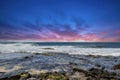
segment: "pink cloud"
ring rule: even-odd
[[[34,26],[33,27],[29,27],[30,25],[25,26],[26,27],[21,30],[17,29],[7,29],[3,27],[1,32],[0,33],[0,41],[1,39],[8,40],[30,40],[45,41],[86,41],[90,42],[88,41],[97,42],[116,42],[120,41],[119,34],[120,34],[120,30],[118,30],[112,33],[111,31],[100,31],[102,32],[95,31],[87,32],[88,30],[88,28],[79,27],[75,29],[72,29],[70,25],[67,24],[61,25],[46,24],[42,25],[33,25],[33,24],[30,26]]]

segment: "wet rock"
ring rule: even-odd
[[[28,59],[29,59],[33,57],[34,56],[26,56],[23,58]]]
[[[35,53],[33,54],[38,55],[49,56],[53,56],[55,54],[49,53]]]
[[[101,65],[99,64],[95,64],[96,67],[101,67]]]
[[[56,50],[53,48],[43,48],[41,49],[50,50]]]
[[[28,73],[20,73],[22,74],[15,75],[10,77],[2,78],[0,80],[28,80],[26,79],[31,77],[32,76]]]
[[[69,80],[87,80],[87,78],[85,74],[81,72],[75,72],[73,75],[69,76]]]
[[[102,56],[96,55],[87,55],[87,57],[98,58]]]
[[[48,56],[53,56],[53,54],[45,53],[32,53],[36,55]]]
[[[28,78],[30,79],[26,79],[29,80],[39,80],[36,78]]]
[[[116,70],[120,70],[120,64],[118,64],[112,67],[114,68],[112,69]]]
[[[26,80],[65,80],[69,79],[74,80],[86,80],[84,79],[91,80],[120,80],[114,77],[118,76],[117,77],[120,76],[120,74],[118,75],[119,74],[104,71],[108,69],[108,71],[110,70],[112,66],[110,66],[109,65],[109,63],[112,64],[111,61],[112,61],[114,57],[108,58],[101,57],[97,58],[99,56],[93,56],[93,55],[90,57],[76,55],[72,55],[72,57],[70,54],[62,52],[46,52],[44,53],[34,53],[37,54],[32,57],[28,56],[26,56],[23,60],[23,57],[19,59],[16,58],[11,60],[3,61],[0,60],[1,66],[5,66],[8,71],[9,68],[10,72],[9,70],[10,73],[4,76],[8,78],[5,78],[3,76],[4,73],[0,73],[1,78],[3,78],[5,79],[0,79],[1,80],[19,80],[17,79]],[[16,70],[16,67],[12,73],[11,69],[16,65],[19,65],[23,67],[21,68],[22,67],[18,68],[18,66]],[[102,63],[102,60],[106,61],[105,62],[105,64],[103,64],[99,63],[100,59]],[[29,75],[28,73],[23,73],[24,71],[28,71],[30,73],[30,76],[29,77],[26,75]],[[114,71],[119,69],[119,67],[115,65],[114,68],[115,69]],[[118,64],[119,61],[119,58],[116,58]],[[79,69],[80,67],[83,68],[85,67],[85,70],[81,69]],[[97,68],[92,68],[91,67],[95,66]],[[43,70],[47,70],[43,73],[42,70]],[[89,68],[88,72],[86,69],[86,66],[88,70]],[[59,72],[64,72],[64,74],[62,73]],[[56,72],[56,73],[54,72],[55,70]],[[34,73],[35,76],[33,76]],[[105,66],[106,65],[108,65],[108,66]],[[50,72],[52,73],[47,73]],[[89,69],[90,67],[91,69]],[[31,74],[32,72],[33,74]],[[42,72],[43,74],[41,74]],[[97,62],[98,60],[98,63]],[[16,75],[17,74],[19,75]],[[12,77],[9,77],[10,76]],[[14,78],[16,79],[13,79]]]
[[[0,77],[4,75],[6,73],[4,72],[0,72]]]
[[[76,67],[77,63],[69,62],[70,65],[75,65]]]
[[[20,74],[20,80],[26,80],[26,79],[31,77],[32,76],[28,73],[24,73]]]
[[[87,76],[89,76],[88,80],[119,80],[116,76],[118,75],[115,73],[109,73],[109,72],[102,69],[91,68],[91,70],[90,68],[87,74]]]
[[[99,79],[103,77],[109,77],[109,73],[108,72],[101,69],[92,68],[90,69],[89,70],[89,71],[87,75],[90,76],[91,76],[96,79]]]
[[[18,75],[10,77],[7,78],[4,78],[0,79],[1,80],[19,80],[20,78],[20,76]]]
[[[33,53],[36,55],[41,55],[48,56],[52,56],[59,55],[57,56],[63,55],[67,55],[68,57],[68,53],[56,52],[45,52],[43,53]]]
[[[68,77],[62,73],[59,73],[56,72],[52,73],[44,73],[40,74],[39,80],[68,80]]]
[[[86,74],[88,72],[84,70],[79,68],[73,68],[73,71],[76,72],[82,72]]]

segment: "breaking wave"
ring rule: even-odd
[[[120,48],[78,48],[77,46],[77,48],[74,46],[57,46],[59,45],[53,46],[41,46],[35,45],[31,43],[5,43],[7,44],[0,43],[0,53],[36,53],[51,52],[59,52],[73,54],[89,55],[96,55],[111,56],[120,56]]]

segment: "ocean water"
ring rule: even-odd
[[[20,44],[18,43],[23,44],[32,44],[34,46],[72,46],[82,48],[120,48],[120,42],[0,42],[0,44],[18,44],[16,43]]]
[[[59,52],[73,54],[89,55],[104,55],[104,56],[108,55],[113,56],[120,56],[120,42],[106,42],[108,43],[104,42],[0,42],[0,53],[36,53],[51,52]],[[53,48],[51,49],[43,49],[45,48]]]
[[[120,42],[36,42],[31,44],[34,44],[32,45],[41,46],[72,46],[82,48],[120,48]]]

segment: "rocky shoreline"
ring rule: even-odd
[[[20,57],[15,57],[3,59],[2,57],[0,60],[0,80],[120,80],[120,57],[109,56],[105,56],[87,55],[71,55],[67,53],[55,52],[47,52],[45,53],[35,53],[31,54],[27,53],[28,55],[25,54],[24,56]],[[3,55],[5,54],[0,54]],[[24,54],[23,52],[22,54]]]
[[[82,70],[80,69],[74,68],[72,73],[71,74],[56,72],[49,72],[38,74],[31,75],[30,73],[26,72],[19,74],[9,77],[1,78],[0,80],[120,80],[120,77],[117,76],[120,76],[120,74],[112,73],[110,73],[101,69],[97,69],[93,68],[87,71]]]

